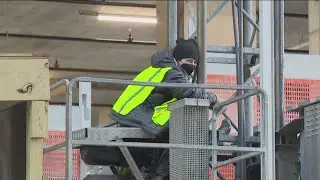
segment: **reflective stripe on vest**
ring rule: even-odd
[[[149,86],[148,86],[129,85],[124,91],[115,103],[113,107],[113,110],[122,115],[126,115],[132,111],[135,108],[144,102],[151,93],[155,87]],[[158,83],[162,82],[165,75],[170,69],[173,69],[171,67],[161,68],[155,68],[151,66],[150,66],[135,77],[133,81],[148,82]]]

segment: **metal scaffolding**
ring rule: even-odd
[[[253,1],[249,0],[223,0],[219,6],[211,13],[207,17],[206,8],[206,1],[197,1],[197,12],[195,13],[191,5],[191,2],[187,2],[190,15],[193,22],[197,26],[196,31],[190,37],[197,35],[200,54],[200,59],[199,66],[197,70],[197,80],[202,84],[186,84],[158,83],[138,82],[122,80],[82,77],[75,78],[70,81],[62,81],[53,87],[61,86],[65,82],[67,86],[66,119],[67,137],[66,142],[48,148],[44,150],[45,153],[66,146],[66,180],[72,180],[72,149],[73,145],[96,145],[126,147],[157,148],[205,149],[212,150],[212,180],[216,180],[218,175],[222,180],[223,178],[216,168],[236,162],[236,179],[246,180],[246,159],[251,157],[260,156],[261,162],[261,180],[275,180],[275,123],[279,129],[282,125],[282,97],[281,93],[283,88],[282,73],[283,39],[283,0],[275,1],[276,2],[259,0],[259,15],[254,22],[252,17]],[[95,82],[104,83],[164,87],[185,87],[238,90],[230,99],[216,105],[214,108],[215,114],[221,114],[229,119],[228,115],[221,108],[235,102],[238,102],[238,127],[232,124],[238,132],[237,146],[218,146],[217,141],[216,121],[218,117],[214,115],[211,120],[212,124],[212,145],[193,145],[146,143],[120,142],[98,142],[82,140],[76,140],[72,138],[72,94],[73,86],[79,82]],[[206,81],[206,63],[211,63],[206,59],[207,53],[231,53],[235,54],[236,58],[237,85],[224,85],[204,84]],[[228,3],[232,3],[232,11],[235,47],[208,46],[206,42],[207,38],[206,24],[212,20]],[[168,43],[170,47],[173,47],[178,36],[178,29],[181,29],[178,16],[180,8],[178,8],[177,0],[168,1]],[[249,98],[255,95],[259,95],[261,124],[260,125],[260,147],[246,147],[248,139],[253,135],[253,100]],[[238,156],[225,161],[217,162],[217,151],[230,152],[236,152]],[[258,69],[254,72],[250,73],[250,60],[254,55],[260,59],[260,64]],[[252,86],[255,76],[260,72],[260,87],[256,87]],[[253,42],[257,32],[259,32],[258,40],[260,49],[252,48]],[[274,104],[278,104],[276,110]],[[215,112],[216,110],[220,110],[222,112]],[[277,103],[274,102],[277,97]],[[138,179],[142,178],[138,175]]]
[[[251,85],[252,77],[250,81],[250,60],[252,56],[248,51],[252,52],[256,49],[251,48],[253,44],[256,33],[259,32],[259,48],[258,58],[260,58],[261,81],[260,86],[266,91],[269,102],[267,105],[268,111],[265,122],[262,122],[266,127],[265,131],[261,130],[261,147],[266,146],[266,151],[261,161],[261,170],[263,179],[275,179],[275,129],[280,129],[283,125],[283,102],[282,98],[283,86],[283,79],[282,75],[284,46],[283,48],[283,21],[284,15],[283,0],[277,1],[259,1],[258,7],[259,13],[256,23],[252,17],[253,1],[249,0],[231,0],[232,6],[232,11],[234,34],[234,38],[235,46],[232,51],[236,56],[236,66],[237,84],[242,85],[247,84]],[[196,33],[199,39],[200,57],[199,78],[203,77],[206,70],[205,64],[206,50],[206,23],[210,22],[230,1],[228,0],[223,0],[215,10],[206,17],[205,1],[197,1],[197,18],[194,17],[194,10],[189,0],[188,3],[188,9],[193,23],[197,25],[197,32],[192,34],[192,38]],[[252,97],[238,101],[238,146],[246,146],[246,140],[253,135],[253,99]],[[246,180],[246,161],[239,161],[236,166],[236,179]],[[212,52],[225,53],[227,48],[210,46],[208,49]],[[238,95],[243,95],[247,91],[241,90]],[[216,176],[217,171],[213,171],[213,176]],[[260,19],[260,27],[258,24]],[[262,139],[266,139],[263,143]],[[243,155],[241,152],[239,155]]]

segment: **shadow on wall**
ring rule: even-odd
[[[26,179],[26,166],[25,168],[26,160],[26,127],[26,103],[21,103],[14,106],[6,111],[0,112],[0,180],[9,180]]]

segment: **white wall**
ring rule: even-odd
[[[305,55],[289,54],[285,54],[284,57],[284,76],[285,78],[302,79],[310,79],[315,80],[319,79],[320,81],[320,73],[319,69],[320,65],[320,56],[316,55]],[[236,65],[234,64],[226,64],[208,63],[207,66],[207,72],[208,74],[229,75],[236,75]],[[229,55],[231,59],[232,57],[233,59],[234,55]]]
[[[65,129],[65,117],[66,117],[65,113],[66,113],[64,105],[51,105],[49,106],[48,115],[49,113],[48,126],[50,131],[64,131]],[[80,110],[78,106],[73,106],[73,120],[72,127],[73,125],[73,130],[76,130],[81,129],[82,123],[78,121],[80,121]]]

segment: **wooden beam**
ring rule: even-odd
[[[26,57],[26,54],[10,54],[0,56],[0,82],[2,82],[0,90],[0,100],[1,112],[11,113],[12,114],[5,119],[10,122],[9,126],[11,133],[9,138],[11,143],[11,156],[9,153],[12,163],[7,166],[12,172],[11,177],[14,178],[23,176],[27,180],[42,180],[43,138],[47,137],[48,129],[47,125],[48,115],[48,100],[50,99],[49,80],[49,68],[48,59],[44,58],[34,58],[30,56]],[[27,109],[25,103],[24,102],[28,102]],[[22,173],[16,173],[18,171]]]
[[[0,53],[0,57],[33,57],[33,54],[31,53]]]
[[[32,101],[27,103],[27,107],[26,140],[26,180],[41,180],[43,176],[42,169],[43,171],[43,141],[48,135],[48,102],[44,101]]]
[[[34,100],[46,100],[50,98],[49,83],[49,71],[48,60],[43,58],[41,59],[33,59],[32,57],[28,58],[18,58],[14,59],[8,58],[0,58],[0,78],[1,86],[6,88],[0,88],[0,101],[11,101]]]
[[[104,71],[135,71],[133,72],[140,71],[150,65],[151,57],[156,49],[156,45],[141,45],[126,43],[105,43],[85,42],[69,41],[55,40],[52,44],[52,40],[38,39],[6,38],[4,43],[0,43],[0,49],[5,52],[20,51],[31,52],[36,56],[48,58],[49,62],[50,68],[66,68],[87,69],[91,70],[92,69]],[[44,46],[38,46],[38,44],[44,44]]]

